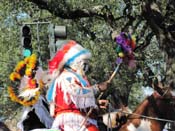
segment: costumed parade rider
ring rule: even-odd
[[[71,40],[64,44],[61,49],[57,51],[56,55],[49,62],[49,71],[52,76],[52,80],[51,84],[47,93],[47,98],[50,105],[50,113],[55,119],[52,126],[52,129],[58,129],[62,131],[99,131],[96,121],[92,114],[88,114],[89,109],[98,110],[98,106],[96,102],[95,94],[100,91],[104,91],[107,89],[108,81],[104,82],[91,86],[86,77],[86,73],[88,70],[89,59],[91,58],[91,54],[88,50],[84,48],[79,44],[75,41]],[[101,101],[105,103],[106,105],[107,101]]]
[[[21,131],[27,131],[38,128],[51,128],[53,120],[53,119],[50,115],[48,107],[48,103],[45,97],[45,90],[47,90],[45,85],[45,81],[43,81],[43,77],[46,73],[44,72],[37,59],[37,55],[35,54],[31,54],[31,55],[24,58],[23,60],[19,61],[9,76],[10,81],[10,85],[8,87],[8,93],[11,100],[18,103],[23,106],[23,109],[21,118],[18,123],[17,126],[20,130]]]

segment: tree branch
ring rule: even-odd
[[[141,44],[135,48],[135,52],[137,50],[143,50],[149,45],[151,40],[154,35],[154,33],[152,32],[150,33],[146,36],[146,37],[145,41]]]
[[[94,17],[94,16],[106,18],[110,19],[113,18],[111,19],[115,18],[113,17],[111,12],[109,11],[111,10],[106,10],[109,12],[102,12],[103,9],[107,7],[105,6],[94,6],[90,8],[85,9],[75,8],[71,7],[70,4],[66,3],[64,0],[60,0],[59,2],[52,0],[28,0],[28,1],[33,3],[37,5],[39,8],[48,10],[51,13],[61,18],[66,19],[74,19],[86,17]]]

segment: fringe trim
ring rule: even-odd
[[[55,119],[52,126],[53,129],[60,129],[58,128],[62,126],[67,127],[71,128],[69,129],[74,129],[75,131],[79,131],[82,125],[81,124],[83,120],[84,122],[85,116],[83,116],[77,113],[71,113],[73,112],[69,113],[71,112],[67,113],[58,114]],[[97,126],[97,121],[93,119],[88,118],[88,119],[85,125],[92,124],[96,126]]]
[[[97,106],[95,102],[96,101],[94,97],[95,96],[90,97],[86,97],[76,96],[72,96],[71,98],[73,102],[76,106],[76,107],[81,109],[91,107],[97,108]]]

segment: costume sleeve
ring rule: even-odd
[[[50,115],[46,105],[47,105],[47,102],[43,96],[40,96],[38,102],[33,106],[35,110],[36,115],[37,115],[40,120],[47,128],[51,128],[53,120],[53,119]]]
[[[89,87],[89,83],[84,81],[84,79],[82,80],[78,78],[74,75],[70,74],[72,75],[67,75],[65,78],[64,76],[61,82],[61,86],[64,93],[64,100],[68,102],[70,100],[68,100],[70,97],[71,102],[73,102],[77,108],[86,109],[84,108],[92,107],[97,108],[96,101],[93,88],[91,87]],[[67,94],[69,94],[69,97],[68,99]]]

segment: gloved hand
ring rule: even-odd
[[[105,91],[109,85],[109,83],[110,82],[107,81],[103,82],[99,84],[98,85],[99,90],[101,91]]]
[[[109,101],[104,99],[100,99],[102,100],[98,100],[99,107],[103,109],[106,109],[109,103]]]

